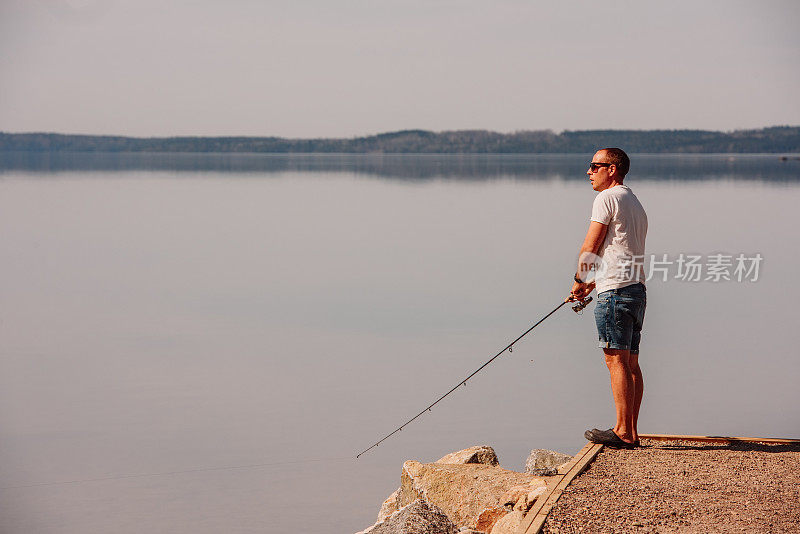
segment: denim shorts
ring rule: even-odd
[[[626,287],[604,291],[598,295],[594,313],[599,337],[599,348],[626,350],[638,354],[646,305],[646,290],[644,284],[638,283]]]

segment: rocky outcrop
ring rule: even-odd
[[[435,506],[421,499],[417,499],[390,515],[385,521],[377,523],[371,527],[356,534],[457,534],[458,528],[444,513]]]
[[[542,476],[548,476],[558,474],[558,468],[565,463],[569,462],[574,457],[554,451],[542,449],[533,449],[526,461],[526,473]]]
[[[402,506],[415,500],[421,498],[441,509],[454,523],[462,527],[477,528],[478,519],[485,511],[505,507],[501,500],[509,489],[515,486],[528,485],[532,491],[531,481],[540,486],[544,484],[543,479],[532,475],[505,470],[499,467],[480,464],[469,464],[457,465],[432,463],[424,464],[413,461],[406,461],[403,466],[401,477],[401,487],[397,498],[398,506]]]
[[[499,460],[493,448],[489,446],[474,446],[448,454],[436,461],[435,463],[442,464],[481,464],[495,466],[499,466]],[[390,515],[399,509],[397,497],[399,493],[400,489],[398,489],[389,496],[383,503],[379,512],[377,520],[379,522],[386,520]]]
[[[476,446],[448,454],[436,461],[435,463],[444,464],[481,464],[495,466],[499,466],[499,461],[493,448],[489,446]]]
[[[526,474],[502,469],[494,450],[488,446],[476,446],[449,454],[432,463],[408,461],[403,464],[400,488],[387,498],[381,507],[376,524],[358,534],[397,534],[440,533],[453,534],[461,529],[460,533],[511,534],[515,532],[525,514],[547,489],[547,479],[535,473],[556,474],[559,466],[570,460],[570,456],[541,449],[533,450],[526,463]]]

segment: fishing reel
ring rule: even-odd
[[[573,305],[572,308],[574,312],[580,315],[587,305],[593,300],[591,296],[588,296],[583,299],[579,300],[577,304]]]

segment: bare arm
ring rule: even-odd
[[[581,269],[581,264],[591,263],[593,256],[588,255],[596,255],[604,241],[609,226],[595,221],[591,221],[583,244],[580,250],[576,274],[585,279],[586,273],[586,268]],[[577,299],[582,299],[590,293],[595,288],[595,282],[586,283],[582,283],[575,281],[571,291],[572,300]]]

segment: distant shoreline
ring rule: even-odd
[[[258,174],[301,173],[339,173],[405,180],[429,180],[434,179],[479,181],[508,178],[518,180],[584,180],[590,153],[547,154],[509,153],[501,154],[479,153],[305,153],[227,152],[81,151],[62,150],[44,151],[0,151],[0,175],[10,172],[58,173],[79,171],[96,172],[136,171],[207,172]],[[632,175],[637,181],[690,180],[754,180],[770,182],[797,183],[800,178],[800,153],[671,153],[659,154],[630,152],[634,163]]]
[[[53,152],[130,152],[298,154],[563,154],[590,153],[602,146],[618,146],[631,153],[664,154],[800,154],[800,126],[775,126],[759,129],[727,132],[698,130],[596,130],[555,132],[548,130],[515,132],[507,134],[481,130],[443,131],[407,130],[353,138],[292,139],[276,137],[137,137],[48,133],[0,133],[0,151]]]

